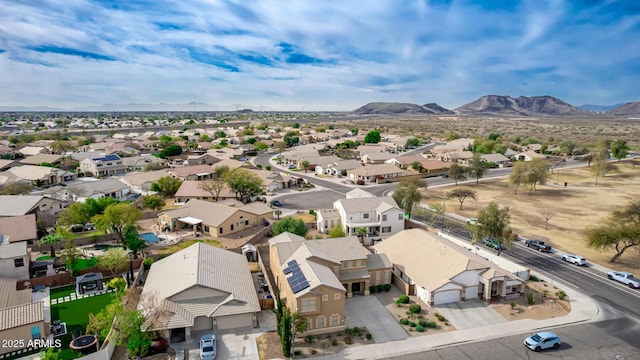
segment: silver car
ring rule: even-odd
[[[561,343],[559,336],[552,332],[539,332],[529,337],[524,340],[524,345],[530,349],[537,352],[544,349],[549,349],[551,348],[556,349],[560,347]]]
[[[200,340],[200,360],[214,360],[216,357],[216,339],[215,335],[211,334],[207,334],[202,336]]]
[[[587,264],[586,260],[582,256],[573,254],[565,254],[562,256],[562,260],[566,262],[572,263],[579,266],[584,266]]]

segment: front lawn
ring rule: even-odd
[[[158,251],[161,254],[169,255],[175,253],[188,247],[198,242],[217,247],[222,248],[222,244],[215,240],[197,240],[184,240],[176,244],[166,248],[164,248]]]

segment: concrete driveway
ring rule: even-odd
[[[469,299],[469,300],[435,306],[435,310],[447,318],[452,325],[459,330],[480,327],[489,325],[500,324],[508,321],[482,301],[478,299]]]
[[[407,339],[408,335],[398,322],[386,309],[375,296],[357,296],[346,300],[346,311],[347,317],[345,322],[347,326],[351,328],[356,326],[361,327],[366,327],[369,332],[373,335],[373,339],[377,343]]]

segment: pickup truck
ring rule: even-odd
[[[551,250],[551,246],[547,244],[540,240],[526,240],[525,242],[525,246],[529,247],[535,250],[537,250],[541,252],[548,252]]]
[[[631,288],[640,288],[640,279],[635,278],[631,273],[625,272],[618,272],[610,271],[612,272],[608,272],[608,277],[609,279],[617,281],[627,285]]]

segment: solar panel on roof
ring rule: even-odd
[[[293,292],[297,293],[306,288],[310,286],[304,274],[301,270],[296,260],[292,260],[287,263],[288,267],[283,270],[284,274],[292,273],[292,275],[287,278],[287,280]]]
[[[292,269],[289,267],[285,268],[283,270],[284,275],[285,274],[287,274],[292,272]]]

